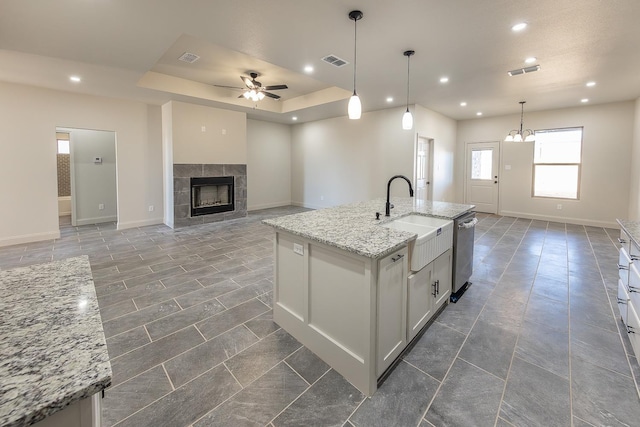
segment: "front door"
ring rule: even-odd
[[[467,143],[466,150],[466,194],[465,199],[466,203],[476,205],[475,211],[496,214],[498,211],[499,177],[499,158],[500,142],[491,142],[489,143]]]

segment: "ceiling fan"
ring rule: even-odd
[[[237,87],[221,85],[215,85],[213,86],[225,88],[243,90],[244,92],[237,98],[243,98],[250,99],[257,102],[258,101],[264,99],[265,96],[277,100],[278,100],[282,97],[267,91],[276,90],[288,89],[288,85],[277,85],[263,86],[260,82],[255,79],[260,75],[255,72],[249,72],[250,77],[240,76],[240,77],[246,86],[246,88]]]

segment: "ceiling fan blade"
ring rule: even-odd
[[[267,90],[277,90],[288,89],[288,86],[286,85],[274,85],[270,86],[265,86],[264,89]]]
[[[248,88],[253,89],[257,88],[253,81],[249,77],[241,76],[240,77]]]
[[[212,86],[223,88],[236,89],[241,90],[245,90],[245,88],[231,86],[223,85],[214,85]]]
[[[269,92],[263,91],[262,93],[266,96],[272,98],[276,100],[279,100],[281,97],[279,95],[273,94]]]

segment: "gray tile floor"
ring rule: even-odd
[[[640,425],[640,401],[632,372],[640,373],[625,333],[621,334],[616,309],[617,264],[616,230],[479,214],[476,236],[473,285],[457,304],[449,304],[373,397],[369,400],[271,320],[271,295],[273,271],[272,230],[259,222],[263,218],[297,212],[301,208],[287,207],[255,212],[245,219],[172,230],[162,225],[120,231],[112,224],[76,227],[61,222],[61,239],[0,248],[0,269],[86,254],[90,258],[114,375],[104,401],[104,420],[107,426],[423,426],[559,426]]]

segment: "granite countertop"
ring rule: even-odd
[[[70,404],[99,392],[110,385],[112,373],[88,257],[84,256],[48,263],[0,271],[0,427],[28,426],[62,409]]]
[[[636,245],[636,246],[640,247],[640,221],[635,221],[616,219],[623,229],[631,238]]]
[[[378,199],[290,215],[262,221],[263,223],[290,233],[370,258],[380,258],[407,244],[416,238],[416,234],[386,228],[379,225],[413,213],[447,219],[454,219],[473,209],[475,205],[459,204],[433,201],[423,201],[406,197],[404,198],[392,198],[391,203],[395,206],[388,218],[384,216],[386,199]],[[380,220],[375,219],[375,212],[381,212]]]

